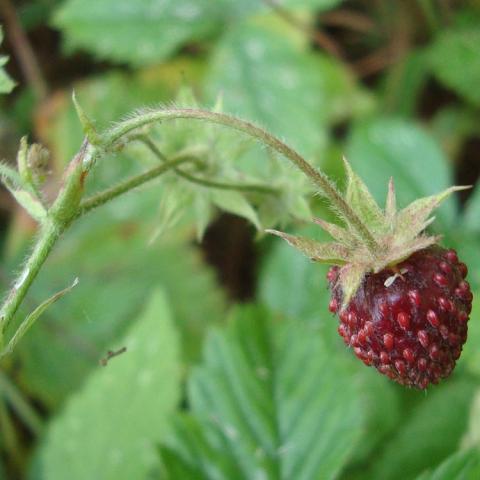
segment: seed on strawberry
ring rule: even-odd
[[[401,270],[406,264],[410,267],[408,271],[397,278],[390,286],[386,287],[384,282],[395,273],[389,267],[377,273],[367,274],[355,295],[344,308],[340,319],[341,325],[349,325],[349,338],[355,337],[358,343],[354,351],[356,355],[378,369],[383,374],[404,385],[423,389],[449,375],[453,369],[467,335],[467,320],[471,304],[469,284],[463,278],[464,269],[459,262],[455,252],[435,246],[418,251],[396,266],[396,270]],[[338,268],[333,268],[330,283],[332,298],[338,306],[342,304],[343,294],[338,278]],[[352,317],[358,319],[354,325],[347,320]],[[460,290],[463,295],[455,295]]]

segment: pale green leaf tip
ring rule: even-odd
[[[82,126],[85,135],[90,143],[97,146],[102,144],[102,138],[97,132],[92,121],[85,112],[78,101],[78,99],[75,90],[72,90],[72,100],[78,117]]]

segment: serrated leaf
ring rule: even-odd
[[[477,480],[480,476],[480,454],[478,449],[472,449],[470,450],[460,451],[449,457],[433,471],[426,472],[416,478],[416,480]]]
[[[353,129],[347,145],[347,157],[356,173],[365,181],[375,199],[383,202],[390,176],[395,179],[396,193],[398,205],[404,207],[416,199],[434,194],[452,185],[452,171],[448,160],[434,139],[414,123],[394,117],[377,118],[359,123]],[[446,232],[455,220],[455,199],[448,199],[437,212],[435,226],[438,231]]]
[[[355,382],[344,376],[343,364],[328,354],[319,338],[311,330],[293,321],[276,322],[269,312],[262,308],[251,306],[236,310],[225,332],[212,332],[205,347],[203,363],[194,373],[189,382],[189,398],[194,418],[181,419],[168,443],[168,472],[196,472],[198,479],[232,480],[250,478],[295,478],[301,480],[335,477],[343,467],[356,444],[363,419]],[[301,364],[302,375],[296,374]]]
[[[259,230],[262,228],[256,212],[244,195],[236,191],[218,190],[212,189],[207,193],[212,203],[222,210],[242,217],[252,222],[255,227]]]
[[[480,105],[480,93],[478,86],[480,83],[480,53],[478,47],[480,43],[480,29],[476,24],[464,27],[456,27],[442,31],[432,44],[429,51],[429,56],[430,64],[436,77],[445,85],[452,89],[474,105]]]
[[[116,479],[143,479],[156,463],[155,446],[165,432],[169,418],[177,404],[180,394],[180,361],[179,340],[165,296],[161,291],[156,291],[152,296],[143,313],[123,340],[110,347],[114,352],[120,347],[126,347],[125,353],[111,359],[105,367],[98,367],[78,393],[72,397],[61,414],[53,420],[39,453],[39,466],[45,477],[52,480],[59,479],[83,480],[87,478]]]
[[[0,357],[7,355],[12,353],[18,343],[36,321],[50,306],[72,290],[78,283],[78,277],[72,284],[72,285],[60,291],[43,302],[30,313],[16,328],[12,337],[9,341],[5,349],[0,353]]]
[[[433,220],[430,215],[441,203],[444,200],[454,192],[466,189],[467,187],[453,186],[435,195],[418,199],[413,202],[398,213],[395,224],[395,240],[400,243],[407,239],[414,238],[426,228]]]
[[[363,181],[352,169],[346,158],[344,158],[344,164],[347,175],[347,182],[345,196],[346,201],[357,214],[367,227],[373,231],[383,232],[385,223],[383,214],[380,208]]]
[[[170,0],[158,2],[148,2],[125,0],[104,0],[100,2],[93,0],[67,0],[56,12],[53,18],[54,25],[63,31],[68,49],[71,50],[79,48],[86,49],[98,57],[124,63],[126,62],[136,66],[157,63],[167,58],[187,42],[198,41],[218,31],[222,22],[223,13],[215,2],[208,0]]]
[[[290,235],[279,231],[268,229],[266,232],[280,237],[289,244],[314,261],[332,264],[342,265],[348,262],[350,255],[349,250],[341,244],[331,242],[321,243],[309,238]]]
[[[418,404],[403,421],[383,449],[376,458],[367,478],[378,478],[384,480],[401,480],[414,477],[433,464],[439,463],[449,456],[458,446],[467,424],[469,408],[476,388],[472,381],[460,379],[456,381],[452,379],[448,382],[428,392],[428,395],[418,394]]]

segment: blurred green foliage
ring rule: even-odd
[[[80,219],[62,238],[32,288],[17,319],[79,276],[80,284],[45,313],[2,366],[5,378],[16,390],[0,387],[0,478],[59,479],[210,479],[475,480],[480,478],[480,307],[475,295],[468,343],[451,378],[425,392],[406,390],[356,361],[338,336],[336,322],[327,311],[326,269],[305,259],[279,241],[258,237],[257,283],[249,305],[233,305],[196,245],[222,210],[244,217],[259,231],[274,224],[324,240],[327,234],[303,221],[328,209],[302,175],[267,149],[225,129],[180,120],[144,131],[166,157],[190,150],[202,160],[203,178],[233,183],[254,183],[278,189],[274,195],[210,188],[175,172]],[[385,197],[388,179],[394,176],[400,206],[459,182],[476,183],[480,140],[480,9],[477,2],[379,2],[328,0],[151,0],[25,0],[16,7],[21,28],[29,35],[50,89],[45,99],[36,95],[35,81],[23,74],[18,47],[9,40],[0,61],[0,99],[0,145],[2,156],[12,161],[19,137],[26,134],[50,148],[52,172],[45,192],[49,199],[60,183],[62,169],[79,149],[83,134],[70,98],[72,89],[100,131],[138,107],[161,104],[202,105],[254,121],[281,137],[342,185],[341,154],[345,154],[380,203]],[[440,208],[432,228],[468,263],[474,292],[480,289],[480,184],[466,197],[453,196]],[[35,224],[0,196],[2,217],[0,279],[6,292],[33,239]],[[140,140],[98,164],[86,187],[92,193],[160,162]],[[102,366],[108,351],[128,349]],[[35,414],[45,423],[39,430]]]

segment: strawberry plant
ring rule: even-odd
[[[341,479],[480,479],[479,261],[480,217],[478,93],[480,12],[474,2],[375,2],[328,0],[270,0],[52,1],[1,1],[0,78],[0,226],[0,281],[4,293],[0,305],[0,479]]]

